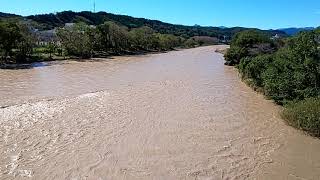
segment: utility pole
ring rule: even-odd
[[[93,7],[94,5],[94,14],[96,11],[96,1],[94,0]]]

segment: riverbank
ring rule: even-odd
[[[261,32],[252,30],[254,31],[245,31],[238,33],[232,41],[231,46],[224,56],[226,60],[226,65],[231,65],[236,66],[242,79],[251,87],[258,91],[263,93],[267,98],[271,99],[276,103],[284,107],[285,111],[281,114],[288,123],[288,124],[300,129],[313,136],[320,137],[320,126],[319,107],[317,106],[320,102],[320,70],[319,41],[316,40],[320,32],[318,31],[303,32],[293,37],[286,39],[273,40]],[[251,41],[246,40],[251,38]]]
[[[59,179],[87,178],[92,179],[106,178],[117,179],[194,179],[210,178],[217,179],[289,179],[299,178],[310,179],[320,179],[320,141],[305,135],[285,124],[278,115],[280,108],[254,91],[241,81],[236,70],[232,67],[224,66],[223,55],[214,52],[217,46],[211,46],[159,54],[125,57],[114,57],[113,59],[92,61],[73,61],[55,62],[47,66],[17,70],[1,70],[0,102],[4,104],[15,104],[0,109],[0,173],[0,179],[50,178]],[[19,103],[21,99],[25,99],[23,103]]]
[[[157,51],[149,50],[151,51],[144,50],[146,51],[126,51],[118,53],[111,52],[103,55],[96,55],[90,58],[84,58],[73,56],[54,56],[50,58],[49,57],[45,58],[34,58],[23,63],[10,63],[0,64],[0,69],[26,69],[39,66],[43,66],[42,64],[55,62],[56,61],[66,61],[70,60],[81,61],[86,61],[90,59],[94,60],[95,59],[111,59],[115,57],[124,56],[124,57],[129,56],[138,56],[152,54],[157,54],[166,53],[172,51],[177,51],[189,49],[193,49],[191,48],[176,48],[169,50]],[[201,46],[204,47],[206,46]],[[198,47],[193,47],[196,48]]]
[[[48,62],[61,61],[72,60],[85,61],[89,58],[82,58],[74,56],[54,56],[50,58],[49,57],[47,58],[41,57],[43,58],[34,58],[31,60],[26,60],[25,62],[21,63],[13,63],[15,62],[10,63],[0,64],[0,69],[23,69],[32,68],[33,66],[33,64],[39,64]],[[89,59],[101,58],[110,58],[118,56],[140,55],[152,54],[159,53],[164,53],[169,51],[142,51],[136,52],[138,51],[133,51],[131,52],[113,53],[109,53],[104,55],[94,56],[90,58]],[[173,51],[177,50],[175,49],[171,50]]]

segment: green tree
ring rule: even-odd
[[[159,43],[159,48],[162,50],[171,50],[176,47],[180,45],[181,43],[181,39],[179,37],[169,34],[158,34],[160,33],[156,34],[157,39],[158,37]]]
[[[4,61],[6,64],[7,58],[8,57],[9,57],[17,63],[24,62],[26,61],[28,56],[31,56],[35,42],[35,39],[26,25],[16,21],[8,21],[6,22],[0,22],[0,47],[3,52],[4,56]]]
[[[145,26],[143,27],[132,29],[129,33],[129,35],[131,39],[131,42],[134,48],[138,49],[147,50],[154,50],[158,48],[159,46],[159,42],[158,38],[155,33],[153,29],[149,27]]]
[[[129,48],[129,38],[128,31],[126,27],[120,26],[113,22],[109,21],[108,21],[103,24],[98,26],[98,30],[100,34],[101,45],[103,50],[106,51],[120,52],[125,50]]]
[[[46,50],[48,54],[49,52],[49,58],[51,59],[53,54],[54,54],[57,48],[56,44],[51,42],[46,46]]]
[[[246,30],[236,34],[232,40],[231,45],[232,46],[242,47],[247,48],[252,48],[254,45],[264,43],[271,43],[271,39],[264,33],[260,31],[256,30]]]
[[[20,34],[21,34],[21,38],[17,45],[17,48],[16,63],[25,62],[27,61],[30,56],[32,56],[33,50],[33,49],[35,46],[35,40],[36,42],[34,35],[31,33],[29,28],[24,24],[19,24]]]
[[[195,40],[194,38],[190,38],[188,39],[184,42],[184,46],[188,48],[193,48],[197,46],[198,46],[198,44]]]
[[[320,78],[320,56],[319,43],[317,40],[318,34],[315,32],[302,32],[297,36],[289,39],[286,46],[278,51],[275,55],[274,60],[272,64],[270,64],[268,68],[264,74],[264,81],[266,92],[268,95],[281,102],[285,102],[289,100],[299,100],[320,95],[320,88],[319,84]]]
[[[91,27],[83,23],[79,23],[69,27],[61,28],[59,29],[57,34],[59,38],[61,41],[62,45],[66,50],[69,55],[72,55],[84,58],[88,58],[92,56],[93,52],[93,43],[90,39],[89,33]]]
[[[238,67],[239,69],[239,71],[242,76],[242,78],[246,79],[252,85],[256,87],[261,87],[264,85],[262,76],[265,71],[272,62],[273,60],[273,56],[271,55],[258,55],[260,56],[252,57],[247,57],[242,59]]]
[[[22,38],[22,35],[20,31],[19,25],[15,22],[0,22],[0,47],[4,54],[5,60],[5,62],[8,56],[12,56],[12,50],[17,47],[17,45]]]
[[[266,34],[261,31],[255,30],[246,30],[238,33],[233,37],[231,43],[230,48],[225,55],[226,65],[235,65],[239,64],[242,58],[248,57],[252,57],[263,54],[269,54],[273,53],[276,49],[276,46],[272,40]]]

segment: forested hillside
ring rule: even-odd
[[[141,18],[137,18],[129,16],[123,15],[119,15],[103,12],[94,13],[86,11],[80,12],[66,11],[54,14],[50,14],[36,15],[25,17],[38,23],[40,29],[52,29],[55,27],[62,27],[66,23],[71,23],[84,22],[90,25],[98,25],[102,24],[107,21],[112,21],[116,23],[129,28],[136,28],[146,26],[150,27],[156,31],[163,34],[172,34],[177,36],[181,36],[185,38],[189,38],[195,36],[205,36],[216,37],[220,39],[224,39],[225,37],[230,38],[236,33],[246,29],[241,27],[227,28],[212,27],[192,26],[177,25],[166,23],[160,21]],[[264,31],[271,35],[280,34],[278,35],[286,36],[285,32],[274,30],[269,31]]]

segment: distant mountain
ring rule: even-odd
[[[311,31],[315,29],[314,27],[305,27],[301,28],[289,28],[277,29],[281,31],[282,31],[291,36],[294,35],[295,35],[302,31]]]
[[[245,30],[249,28],[237,27],[230,28],[224,27],[205,27],[197,25],[198,26],[189,26],[173,24],[162,22],[157,20],[153,20],[142,18],[137,18],[125,15],[119,15],[105,12],[101,12],[95,13],[86,11],[80,12],[64,11],[59,13],[51,14],[33,15],[31,16],[23,17],[23,20],[27,20],[36,28],[40,30],[48,30],[52,29],[56,27],[63,27],[67,23],[71,23],[82,22],[86,23],[90,25],[98,25],[103,23],[106,21],[112,21],[120,25],[126,26],[130,29],[144,26],[148,26],[152,28],[157,32],[167,34],[171,34],[188,38],[196,36],[204,36],[215,37],[219,39],[228,40],[236,33]],[[278,34],[283,36],[287,36],[283,31],[275,30],[263,30],[271,36]],[[8,17],[16,16],[18,15],[12,15],[1,13]]]

